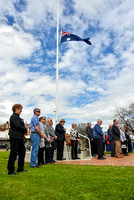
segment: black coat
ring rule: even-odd
[[[113,138],[112,129],[110,127],[107,131],[108,135],[108,138],[109,142],[113,140]]]
[[[64,141],[65,139],[65,131],[63,126],[59,123],[60,124],[57,124],[55,129],[55,133],[57,137],[57,140],[60,141]]]
[[[114,124],[113,123],[112,129],[113,139],[115,140],[119,140],[120,138],[120,131],[118,127]]]
[[[23,121],[22,120],[19,116],[18,114],[14,113],[13,113],[10,118],[10,125],[9,134],[10,138],[14,138],[23,139],[25,134],[27,133],[27,130],[25,126]]]
[[[89,139],[93,139],[93,130],[89,125],[86,130],[87,134],[87,136]]]

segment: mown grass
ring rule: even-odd
[[[30,168],[28,163],[25,164],[25,168],[29,172],[21,173],[17,176],[12,176],[7,175],[7,158],[10,152],[0,152],[0,200],[37,200],[85,200],[119,200],[134,200],[134,167],[126,167],[104,166],[94,166],[68,165],[52,164],[43,166],[39,169]],[[16,168],[17,170],[17,163]]]

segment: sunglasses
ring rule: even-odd
[[[41,120],[45,120],[47,119],[43,119]]]
[[[39,111],[35,111],[39,113],[41,112]]]

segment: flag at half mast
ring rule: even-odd
[[[89,45],[91,45],[91,42],[88,40],[91,38],[87,38],[83,39],[76,35],[72,34],[69,33],[62,30],[61,37],[61,42],[72,41],[83,41],[87,43]]]

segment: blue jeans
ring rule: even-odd
[[[39,134],[33,133],[30,135],[31,142],[32,144],[31,159],[30,167],[32,167],[36,165],[36,161],[38,156],[39,146],[40,138]]]

